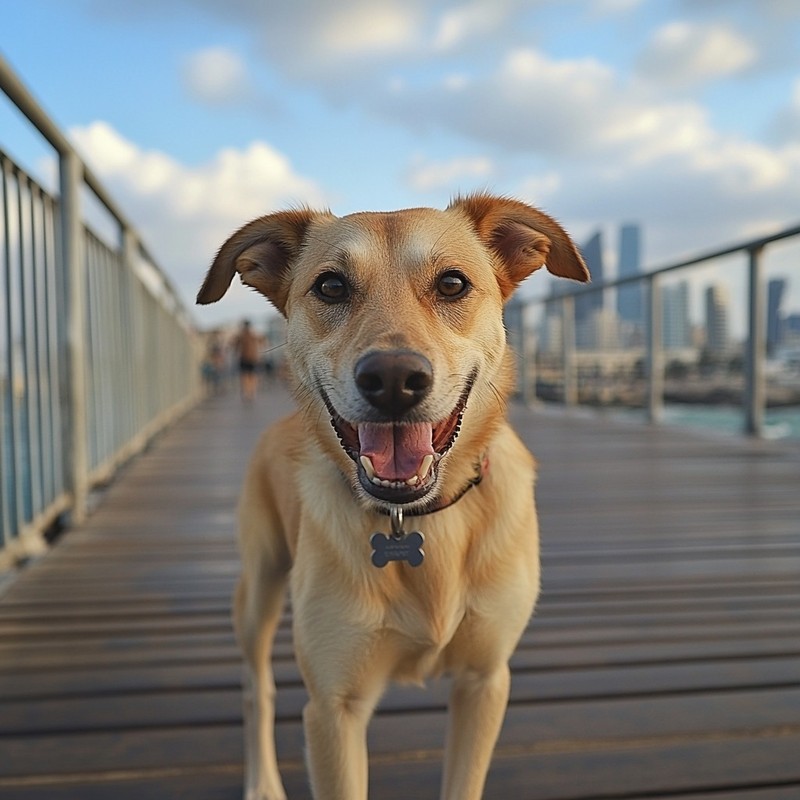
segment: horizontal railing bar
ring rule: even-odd
[[[594,293],[617,287],[641,282],[655,275],[661,275],[739,253],[746,254],[763,248],[778,241],[800,235],[800,223],[770,235],[757,238],[698,255],[681,261],[659,267],[652,270],[599,283],[594,283],[568,289],[546,297],[525,299],[524,304],[535,304],[556,302],[562,297]]]
[[[45,189],[8,155],[0,149],[0,295],[3,330],[0,334],[0,438],[0,570],[9,569],[42,551],[44,529],[66,511],[71,524],[81,523],[89,509],[88,492],[99,481],[106,481],[119,466],[146,446],[154,435],[201,398],[200,368],[201,346],[190,312],[166,274],[141,242],[141,238],[63,134],[0,55],[0,88],[49,146],[57,166],[55,188]],[[105,209],[117,231],[112,244],[93,232],[80,205],[86,188]],[[140,273],[145,264],[158,286]]]
[[[57,152],[60,156],[77,155],[82,167],[84,181],[116,220],[121,227],[129,227],[126,217],[108,194],[100,182],[80,157],[68,139],[51,119],[33,95],[15,73],[4,57],[0,53],[0,86],[11,101]]]
[[[62,157],[72,154],[77,157],[81,166],[83,181],[116,221],[120,228],[131,230],[135,229],[97,177],[83,160],[68,139],[50,118],[36,99],[15,73],[8,62],[0,52],[0,88],[27,119]],[[161,276],[165,287],[185,312],[189,313],[170,279],[160,268],[156,259],[152,257],[143,242],[139,241],[138,245],[141,253]]]

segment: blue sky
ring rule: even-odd
[[[0,50],[77,146],[142,232],[148,246],[190,303],[214,250],[241,222],[296,202],[330,206],[335,213],[422,205],[443,206],[455,192],[486,188],[526,199],[560,219],[580,243],[602,227],[612,274],[619,224],[636,221],[643,226],[645,264],[651,265],[800,222],[800,3],[795,0],[356,0],[138,0],[2,0]],[[2,106],[0,110],[0,145],[33,170],[47,173],[45,153]],[[217,306],[195,311],[202,325],[261,312],[263,301],[238,288]],[[800,253],[777,268],[791,271],[792,303],[800,308]]]

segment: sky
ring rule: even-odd
[[[609,273],[614,276],[619,225],[637,222],[643,230],[645,269],[800,223],[800,0],[279,0],[0,0],[0,51],[75,145],[143,236],[143,241],[190,306],[215,251],[235,229],[256,216],[299,204],[328,207],[337,214],[418,206],[445,207],[454,194],[484,189],[517,197],[558,218],[580,245],[597,229],[603,230]],[[6,105],[0,105],[0,147],[46,182],[54,161]],[[266,314],[265,300],[237,284],[219,304],[191,309],[201,327]],[[790,278],[790,304],[800,311],[800,246],[775,269]],[[744,282],[738,263],[729,277],[735,289]]]

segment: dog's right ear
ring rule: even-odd
[[[217,301],[225,294],[235,274],[239,273],[241,281],[267,297],[284,316],[291,266],[301,250],[310,224],[314,219],[329,216],[327,212],[318,212],[306,208],[279,212],[257,218],[234,233],[222,246],[213,262],[197,295],[197,304],[209,304]]]

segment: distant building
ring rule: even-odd
[[[590,341],[588,348],[603,351],[620,349],[620,325],[617,313],[611,309],[601,309],[594,314],[590,321]]]
[[[782,327],[783,339],[782,344],[786,345],[795,346],[800,345],[800,313],[793,313],[784,318]]]
[[[729,295],[726,287],[719,285],[713,285],[706,288],[705,297],[706,343],[706,347],[709,352],[715,354],[723,354],[729,350]]]
[[[604,292],[579,292],[575,297],[574,313],[575,319],[575,332],[576,348],[581,349],[595,349],[595,317],[604,309]],[[602,231],[597,231],[582,248],[582,254],[595,284],[600,284],[606,279],[604,267],[603,254]]]
[[[548,354],[556,354],[561,352],[563,340],[563,332],[561,316],[555,304],[549,304],[546,312],[542,319],[539,332],[539,342],[541,352]]]
[[[785,330],[793,335],[800,336],[800,314],[796,313],[790,315],[785,318],[784,323]]]
[[[597,231],[584,246],[581,251],[594,283],[599,285],[606,279],[603,262],[602,232]],[[575,321],[578,326],[582,323],[588,323],[597,311],[601,310],[604,306],[604,292],[591,292],[583,293],[579,292],[575,298]]]
[[[787,285],[786,279],[774,279],[769,281],[768,286],[767,334],[767,353],[772,356],[781,343],[783,330],[783,321],[781,308]]]
[[[688,282],[683,281],[673,286],[666,286],[662,288],[662,342],[664,349],[683,349],[690,348],[692,343],[691,325],[689,315],[689,289]]]
[[[620,228],[618,278],[624,278],[641,274],[641,230],[639,225],[633,224],[626,224]],[[617,291],[617,312],[620,320],[624,323],[642,324],[644,319],[643,310],[643,286],[642,281],[627,285],[620,286]]]

